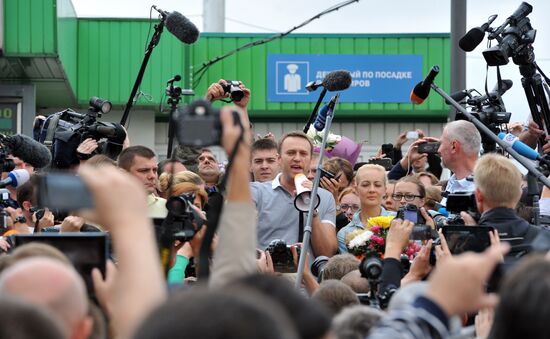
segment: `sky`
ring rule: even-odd
[[[360,0],[359,1],[323,17],[296,31],[296,33],[448,33],[450,29],[450,0],[388,0],[384,1]],[[226,32],[260,32],[264,33],[285,31],[301,23],[320,12],[340,2],[339,0],[225,0],[225,27]],[[201,31],[203,26],[203,0],[72,0],[78,17],[117,17],[148,18],[150,6],[154,4],[166,11],[178,11],[190,19]],[[550,0],[529,0],[534,10],[529,16],[532,25],[537,31],[534,47],[537,62],[544,72],[550,74],[550,21],[547,16],[550,11]],[[468,0],[467,5],[467,29],[483,24],[491,14],[499,15],[492,26],[498,26],[518,8],[522,1],[502,0]],[[522,86],[518,66],[511,62],[501,68],[502,77],[513,81],[514,85],[503,97],[507,110],[512,113],[512,121],[526,121],[530,113]],[[486,39],[474,51],[467,53],[467,88],[476,88],[482,93],[485,85],[486,67],[482,52],[486,47]],[[496,69],[491,67],[488,74],[488,86],[491,90],[496,82]]]

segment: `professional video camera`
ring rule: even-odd
[[[52,165],[57,168],[67,168],[79,162],[76,150],[79,144],[87,138],[91,138],[99,142],[99,146],[95,153],[106,155],[112,159],[116,159],[122,149],[122,145],[126,137],[126,133],[123,127],[117,123],[98,121],[97,119],[110,111],[112,106],[110,102],[96,97],[92,97],[89,102],[90,106],[86,113],[79,113],[69,109],[50,115],[43,124],[39,133],[39,141],[49,147],[52,153],[53,163]]]
[[[488,40],[496,39],[498,44],[487,49],[483,53],[485,60],[489,66],[496,66],[508,64],[510,56],[516,64],[523,64],[527,60],[534,60],[534,53],[531,45],[535,40],[536,34],[536,30],[532,28],[530,21],[527,17],[532,11],[533,7],[524,1],[515,12],[499,27],[495,29],[489,28],[489,33]]]
[[[480,121],[494,133],[497,134],[503,131],[507,131],[506,124],[510,122],[511,113],[506,111],[502,96],[507,90],[511,88],[513,84],[511,80],[505,79],[494,87],[492,91],[485,95],[481,95],[477,90],[473,89],[461,91],[450,96],[458,102],[465,103],[471,110],[471,114]],[[496,142],[481,132],[483,149],[485,153],[496,151]],[[468,120],[462,113],[457,112],[455,120]],[[476,97],[471,94],[475,92],[479,93]]]

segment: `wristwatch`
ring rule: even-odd
[[[312,213],[313,218],[319,215],[318,210],[319,209],[314,209]]]
[[[20,215],[15,218],[14,223],[20,223],[25,224],[27,221],[25,217],[26,216]]]

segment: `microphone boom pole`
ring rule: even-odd
[[[143,79],[144,73],[153,50],[158,44],[165,25],[166,16],[162,15],[159,23],[154,26],[155,31],[150,41],[144,56],[142,63],[126,105],[125,110],[121,119],[120,124],[125,127],[129,114],[134,102],[134,99]]]
[[[313,211],[315,208],[316,199],[312,198],[310,200],[306,222],[304,226],[302,246],[300,253],[295,287],[300,290],[303,276],[306,257],[309,251],[311,234],[312,228],[311,228],[313,216]],[[323,135],[321,149],[315,177],[313,181],[313,186],[311,192],[311,197],[317,196],[321,173],[322,163],[324,155],[324,151],[333,119],[333,109],[329,109],[327,112],[325,128]],[[336,104],[341,93],[337,93],[334,102]]]
[[[511,145],[502,140],[480,121],[434,83],[432,83],[431,88],[435,91],[451,105],[463,114],[469,121],[475,125],[478,130],[490,138],[508,153],[517,161],[527,169],[533,176],[547,187],[550,188],[550,180],[543,174],[530,162],[513,149]]]

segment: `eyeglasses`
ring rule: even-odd
[[[395,194],[392,194],[392,199],[396,201],[400,201],[403,197],[407,201],[412,201],[416,198],[421,198],[423,197],[419,195],[409,194],[404,194],[399,193]]]
[[[361,207],[357,204],[342,204],[337,206],[339,210],[347,210],[351,208],[353,212],[357,212],[360,208]]]

